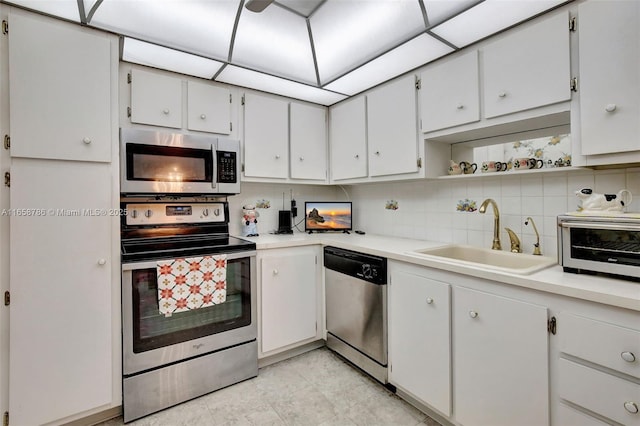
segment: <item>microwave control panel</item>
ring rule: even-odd
[[[237,153],[230,151],[217,151],[217,183],[236,183],[238,178],[237,173]]]

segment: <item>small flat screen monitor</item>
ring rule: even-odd
[[[310,233],[314,231],[320,232],[325,231],[341,231],[346,232],[352,230],[352,202],[327,202],[311,201],[305,203],[305,231]]]

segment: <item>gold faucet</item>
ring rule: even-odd
[[[514,253],[522,253],[521,244],[519,239],[515,232],[511,229],[507,227],[505,229],[507,232],[510,238],[511,248],[511,252]]]
[[[533,220],[533,218],[529,217],[528,216],[524,224],[528,225],[529,221],[533,227],[537,240],[535,244],[534,243],[534,248],[533,255],[542,255],[540,247],[540,239],[538,231],[536,226]]]
[[[493,208],[494,216],[494,235],[492,245],[492,249],[497,250],[501,250],[501,245],[499,236],[500,226],[499,212],[498,207],[496,203],[493,199],[489,198],[484,200],[479,209],[479,213],[485,213],[488,204],[492,204]]]

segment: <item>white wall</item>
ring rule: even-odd
[[[573,191],[586,187],[605,193],[615,193],[624,188],[629,189],[636,197],[629,209],[633,211],[640,211],[640,169],[595,171],[591,170],[520,175],[516,172],[506,172],[502,175],[461,179],[446,179],[399,183],[387,183],[352,186],[347,188],[354,205],[354,227],[372,233],[401,237],[467,244],[490,248],[493,235],[493,214],[491,208],[484,214],[455,211],[459,200],[469,199],[476,201],[477,209],[485,198],[492,198],[497,202],[501,215],[501,239],[503,249],[509,250],[509,238],[503,227],[510,227],[521,237],[523,252],[531,254],[535,240],[533,227],[524,225],[525,218],[532,216],[541,235],[541,247],[544,255],[557,256],[556,216],[567,211],[575,211],[579,202]],[[384,209],[387,200],[397,200],[398,210]]]

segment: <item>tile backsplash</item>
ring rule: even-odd
[[[456,210],[462,200],[475,201],[478,208],[484,199],[493,198],[499,206],[501,223],[500,236],[504,250],[509,249],[509,239],[504,227],[510,227],[521,238],[523,253],[532,253],[535,235],[532,225],[523,224],[528,216],[532,217],[539,231],[543,255],[555,257],[557,253],[556,216],[577,209],[578,203],[575,191],[586,187],[602,193],[615,193],[626,188],[635,196],[627,211],[640,211],[640,169],[596,170],[585,169],[580,171],[527,174],[519,176],[517,172],[487,177],[365,184],[348,186],[325,186],[243,183],[241,195],[230,197],[231,234],[241,235],[242,205],[264,200],[270,200],[270,209],[260,209],[259,232],[269,233],[277,228],[278,210],[282,209],[282,197],[285,193],[285,210],[290,208],[289,189],[293,189],[299,212],[293,223],[300,222],[299,231],[304,231],[304,200],[331,201],[352,200],[354,213],[353,226],[368,233],[427,240],[459,243],[482,247],[490,247],[493,236],[493,214],[491,209],[484,213]],[[391,199],[398,209],[386,208]]]

